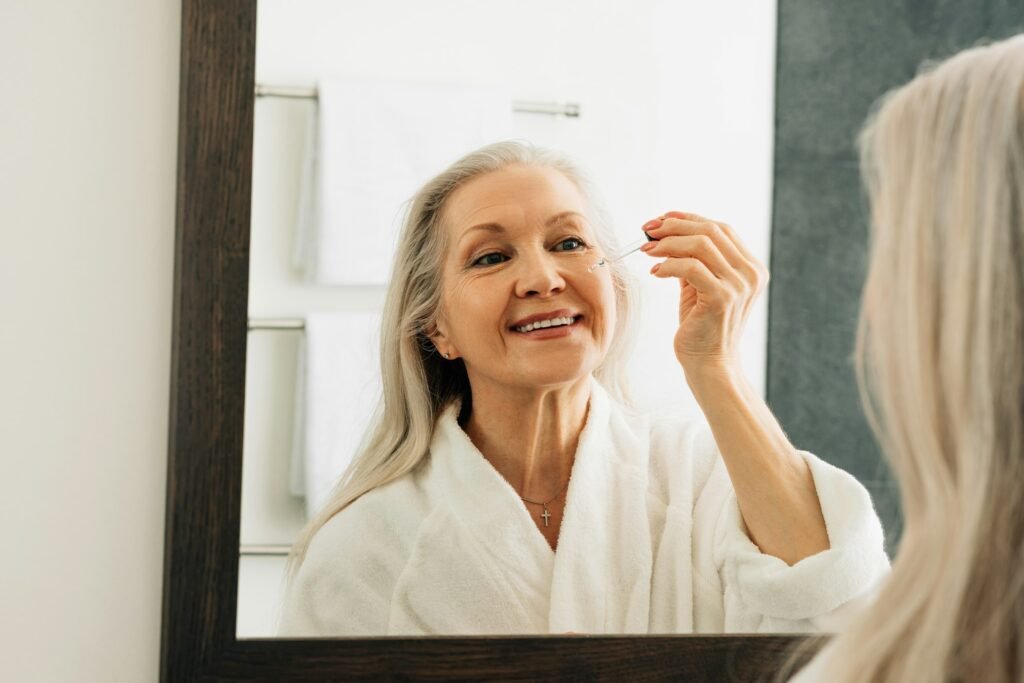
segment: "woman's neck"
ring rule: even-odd
[[[491,464],[522,497],[536,501],[546,501],[557,495],[569,479],[580,434],[586,421],[590,395],[590,378],[586,377],[567,386],[552,388],[493,386],[485,382],[474,383],[472,390],[472,408],[465,430],[470,439]]]

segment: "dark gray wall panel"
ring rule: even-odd
[[[866,266],[867,219],[857,164],[856,137],[874,101],[888,90],[911,79],[925,59],[940,59],[985,38],[998,39],[1024,30],[1024,0],[923,1],[919,0],[864,0],[855,3],[836,0],[779,0],[776,96],[775,164],[767,390],[769,402],[793,443],[853,473],[870,488],[884,522],[891,551],[899,536],[898,496],[860,408],[851,361],[860,295]]]

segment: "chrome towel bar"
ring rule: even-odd
[[[534,101],[514,101],[512,105],[513,111],[520,113],[531,113],[553,115],[559,115],[574,118],[580,118],[581,106],[577,103],[536,102]],[[255,89],[255,95],[258,99],[263,97],[293,99],[305,99],[316,100],[318,96],[317,89],[308,87],[274,86],[256,84]]]

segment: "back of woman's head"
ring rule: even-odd
[[[506,141],[488,145],[464,156],[428,182],[411,199],[397,245],[382,317],[380,352],[383,394],[375,415],[351,463],[324,506],[300,533],[289,559],[289,578],[295,575],[313,536],[329,519],[364,494],[399,477],[415,468],[427,453],[437,415],[455,401],[471,401],[468,378],[462,360],[442,358],[427,337],[439,311],[442,289],[442,269],[447,247],[444,211],[449,198],[456,189],[473,179],[512,165],[538,166],[556,169],[572,181],[585,201],[599,244],[607,250],[615,248],[609,225],[591,184],[580,170],[563,155],[525,143]],[[617,320],[614,340],[603,363],[594,372],[614,397],[627,401],[624,366],[631,326],[631,295],[624,272],[615,264],[610,268],[616,294]]]
[[[872,238],[870,266],[863,297],[855,357],[864,408],[900,484],[905,528],[893,571],[874,604],[836,642],[829,680],[860,681],[956,680],[1019,681],[1024,677],[1024,454],[1024,35],[998,43],[970,49],[923,71],[915,80],[884,97],[861,136],[862,166],[871,206]]]

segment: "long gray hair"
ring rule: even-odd
[[[862,404],[900,483],[905,528],[892,572],[876,601],[835,640],[823,681],[983,681],[995,683],[1024,680],[1024,168],[1024,34],[1001,42],[969,49],[921,73],[914,81],[888,95],[861,135],[862,165],[872,210],[872,249],[858,329],[855,357]]]
[[[426,457],[437,416],[456,400],[471,400],[469,382],[462,360],[442,360],[425,332],[433,328],[440,304],[442,266],[447,247],[443,210],[453,191],[471,179],[517,164],[552,168],[561,172],[577,187],[586,202],[599,243],[607,253],[615,248],[612,232],[588,180],[574,164],[560,154],[515,140],[490,144],[463,157],[428,182],[412,198],[397,247],[382,317],[380,356],[383,397],[351,463],[335,487],[327,503],[301,531],[289,557],[287,575],[294,578],[313,536],[326,522],[364,494],[413,470]],[[617,319],[615,334],[606,357],[594,374],[613,397],[628,404],[624,362],[630,341],[632,297],[627,275],[611,262],[610,266],[615,292]]]

